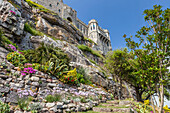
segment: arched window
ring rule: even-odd
[[[93,23],[93,29],[95,29],[95,25]]]
[[[61,12],[60,8],[58,11]]]
[[[58,1],[57,3],[57,7],[59,5]]]
[[[52,7],[52,4],[49,4],[50,7]]]
[[[91,29],[92,31],[92,27],[91,25]]]

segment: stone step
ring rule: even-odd
[[[119,101],[108,101],[105,103],[112,104],[119,104]]]
[[[98,113],[103,112],[101,113],[105,112],[107,113],[110,112],[108,113],[119,112],[130,113],[130,108],[107,108],[97,107],[93,107],[93,111],[96,112],[100,112]]]
[[[113,107],[123,107],[121,108],[125,107],[127,107],[125,108],[132,106],[129,104],[125,105],[115,104],[117,105],[113,104],[109,104],[105,103],[103,104],[99,104],[102,106],[111,107],[115,108]]]

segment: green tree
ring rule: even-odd
[[[169,76],[170,76],[168,71],[167,68],[169,65],[169,56],[170,52],[169,49],[170,41],[169,43],[170,35],[170,24],[169,26],[170,18],[170,9],[168,9],[168,8],[163,11],[161,6],[154,5],[153,7],[155,8],[151,9],[148,9],[144,11],[145,17],[145,21],[148,22],[148,25],[144,26],[139,30],[135,36],[135,37],[139,39],[139,42],[135,42],[132,37],[131,35],[130,38],[126,38],[126,35],[124,35],[128,47],[133,50],[138,60],[138,64],[137,72],[143,79],[146,83],[146,86],[149,90],[150,95],[152,94],[154,90],[157,92],[159,99],[159,113],[163,113],[164,93],[164,86],[168,81]],[[143,47],[143,52],[141,52],[139,48]],[[151,99],[152,103],[152,104],[154,108],[152,97]],[[155,113],[155,108],[154,111]]]
[[[134,68],[136,64],[135,58],[132,52],[128,53],[127,47],[123,49],[119,49],[109,52],[108,53],[106,56],[105,66],[110,72],[113,76],[114,79],[121,84],[122,84],[123,81],[125,81],[131,85],[131,86],[135,88],[136,93],[136,97],[138,101],[143,101],[142,99],[142,95],[145,90],[142,86],[144,83],[139,76],[136,75],[136,69]]]

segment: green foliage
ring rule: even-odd
[[[61,100],[61,95],[57,94],[53,95],[49,95],[46,97],[45,98],[47,102],[56,102]]]
[[[73,70],[68,71],[67,75],[65,75],[61,78],[59,79],[63,82],[69,84],[76,85],[77,83],[77,72],[75,67]]]
[[[87,46],[85,45],[78,45],[78,48],[82,50],[82,51],[86,51],[91,53],[92,54],[97,56],[103,59],[106,59],[103,57],[104,56],[100,54],[99,51],[93,50]]]
[[[8,38],[3,35],[3,32],[0,28],[0,43],[1,47],[3,47],[8,50],[10,51],[12,50],[8,48],[8,45],[11,44],[17,48],[19,47],[14,43],[11,42]]]
[[[15,1],[9,0],[7,1],[12,4],[15,8],[20,8],[18,9],[22,8],[18,5],[13,2]]]
[[[164,94],[168,101],[169,99],[170,101],[170,94],[166,88],[164,88]]]
[[[90,43],[94,43],[96,45],[98,44],[96,43],[92,40],[90,38],[84,37],[84,40],[88,40]]]
[[[124,80],[125,81],[132,85],[135,89],[137,93],[137,95],[141,95],[139,96],[137,96],[137,100],[140,101],[142,101],[142,94],[145,90],[146,89],[141,86],[145,85],[145,81],[140,81],[143,79],[139,77],[141,76],[136,75],[136,71],[134,67],[135,63],[134,57],[133,53],[128,53],[128,52],[127,48],[123,48],[125,49],[119,49],[109,52],[108,52],[107,56],[106,54],[105,66],[112,74],[114,78],[117,82],[118,80],[120,81]]]
[[[18,105],[20,109],[24,110],[28,110],[28,106],[30,101],[26,98],[19,98],[18,101]]]
[[[84,76],[78,73],[77,74],[77,78],[79,82],[85,84],[85,81]]]
[[[140,76],[140,82],[145,82],[146,86],[141,86],[148,89],[148,92],[151,96],[155,90],[158,95],[161,104],[159,104],[159,113],[162,112],[163,108],[164,98],[164,87],[168,82],[170,77],[170,73],[169,73],[167,68],[169,65],[169,56],[170,52],[169,35],[170,31],[169,27],[170,15],[170,9],[168,9],[168,8],[163,11],[161,6],[154,5],[152,9],[148,9],[144,11],[145,17],[145,22],[146,20],[148,24],[149,22],[149,26],[144,26],[139,30],[135,36],[139,41],[135,42],[136,38],[135,41],[131,35],[128,39],[125,34],[123,37],[124,37],[127,43],[127,45],[133,52],[136,56],[136,63],[134,66],[136,70],[135,74],[139,76]],[[143,48],[143,50],[142,50],[138,48]]]
[[[0,101],[0,113],[10,113],[10,106],[9,105],[4,103]]]
[[[38,69],[38,70],[58,76],[63,74],[63,72],[67,71],[69,68],[69,61],[70,61],[67,55],[68,54],[66,54],[58,48],[54,48],[53,46],[47,46],[44,44],[42,44],[41,47],[38,48],[34,50],[31,50],[23,51],[25,57],[29,62],[33,64],[34,69]]]
[[[27,61],[23,55],[17,52],[10,52],[12,53],[8,53],[7,56],[7,60],[13,64],[15,66],[21,66],[25,64],[26,62],[27,64]]]
[[[48,9],[43,6],[36,3],[30,0],[26,0],[26,1],[30,6],[40,10],[42,12],[44,12],[49,13],[53,15],[57,15],[58,14]]]
[[[151,106],[144,104],[140,102],[136,102],[132,103],[132,107],[135,108],[133,109],[140,113],[151,113],[151,111],[153,111]]]
[[[77,78],[78,82],[85,84],[89,84],[88,85],[92,84],[91,80],[90,82],[90,78],[91,77],[87,76],[85,69],[83,67],[79,67],[78,69],[77,67]]]
[[[32,27],[31,26],[30,24],[26,23],[25,22],[24,29],[24,30],[35,36],[43,36],[45,34],[37,30]]]
[[[87,102],[85,98],[83,96],[80,100],[81,103],[86,103]]]
[[[96,65],[98,64],[93,60],[89,59],[89,61]]]

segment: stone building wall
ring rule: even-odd
[[[62,17],[63,9],[64,5],[62,1],[60,0],[31,0],[34,2],[44,6],[46,8],[51,10],[55,12],[61,17]]]
[[[97,21],[93,19],[89,21],[89,24],[87,25],[79,19],[78,20],[77,13],[74,9],[73,9],[67,5],[62,2],[64,1],[58,0],[31,0],[33,1],[57,13],[58,13],[59,16],[66,20],[67,20],[77,27],[83,34],[84,36],[93,40],[94,42],[98,44],[98,47],[93,47],[93,49],[100,51],[104,54],[105,54],[109,51],[112,50],[111,45],[110,37],[109,32],[108,30],[105,30],[100,27],[99,26]]]

